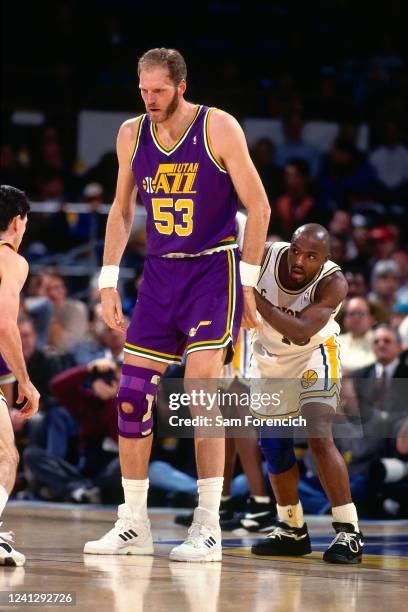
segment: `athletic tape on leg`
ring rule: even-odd
[[[155,403],[158,385],[161,376],[160,372],[153,370],[124,364],[122,368],[122,373],[119,390],[117,398],[119,435],[123,437],[132,438],[139,438],[148,436],[152,433],[153,425],[153,410]]]

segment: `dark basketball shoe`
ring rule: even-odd
[[[256,555],[275,556],[301,556],[311,553],[311,547],[310,540],[306,523],[300,528],[291,527],[285,523],[279,521],[271,532],[267,536],[266,538],[251,548],[251,552]]]
[[[323,560],[329,563],[346,564],[356,564],[361,562],[362,558],[362,552],[364,544],[363,539],[363,533],[355,531],[353,525],[345,523],[332,522],[337,535],[331,543],[329,547],[325,552],[323,556]]]
[[[258,502],[252,496],[247,499],[247,505],[244,514],[238,517],[235,525],[229,529],[233,529],[237,534],[241,534],[242,532],[249,533],[257,532],[262,533],[269,532],[277,523],[276,518],[275,503],[270,501],[268,502]]]

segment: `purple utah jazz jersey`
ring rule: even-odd
[[[15,380],[15,378],[8,367],[1,354],[0,355],[0,385],[12,382],[16,381]]]
[[[139,119],[131,165],[141,199],[147,211],[147,246],[149,255],[165,255],[171,253],[197,254],[208,249],[232,246],[236,244],[235,216],[237,211],[238,199],[232,182],[226,170],[213,152],[208,131],[209,116],[213,109],[198,105],[193,120],[172,148],[167,148],[160,142],[155,124],[151,122],[147,113]]]

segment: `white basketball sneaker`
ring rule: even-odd
[[[219,523],[219,516],[210,512],[203,508],[197,507],[194,512],[192,524],[188,531],[188,535],[185,541],[171,550],[170,555],[170,560],[175,561],[200,562],[217,561],[221,561],[222,557],[221,536],[221,531]]]
[[[0,566],[20,566],[24,565],[25,561],[25,556],[14,549],[11,544],[13,541],[14,532],[0,532]],[[0,522],[0,527],[2,524]]]
[[[153,542],[150,527],[150,520],[142,520],[134,518],[125,503],[118,506],[118,518],[114,527],[99,540],[87,542],[84,547],[84,553],[91,554],[116,555],[148,555],[153,554]]]

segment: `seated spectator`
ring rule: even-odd
[[[302,116],[299,111],[294,111],[285,118],[283,124],[285,139],[276,149],[276,153],[275,162],[278,167],[284,168],[291,158],[303,159],[307,163],[310,170],[310,174],[313,178],[318,175],[320,163],[320,152],[313,146],[305,142],[302,137],[303,129],[304,125]]]
[[[367,467],[369,472],[371,492],[370,506],[373,512],[388,514],[389,510],[384,503],[386,499],[393,500],[399,505],[396,513],[408,513],[408,464],[400,452],[408,454],[405,441],[408,418],[408,409],[406,399],[408,391],[407,385],[408,373],[408,354],[402,352],[401,340],[397,330],[389,325],[380,325],[374,332],[373,346],[376,359],[374,364],[353,372],[354,392],[364,434],[362,438],[355,440],[354,451],[359,457],[370,456],[370,463]],[[384,459],[393,459],[394,467],[386,478],[385,469],[387,463]]]
[[[369,296],[370,302],[382,309],[383,313],[381,319],[377,318],[378,322],[389,322],[393,307],[396,302],[396,295],[400,282],[400,273],[398,265],[392,260],[379,260],[375,265],[372,272],[371,281],[371,286],[372,290]]]
[[[286,164],[284,174],[285,192],[277,199],[276,206],[276,213],[282,229],[282,233],[286,238],[290,238],[294,230],[299,226],[311,220],[315,203],[313,195],[311,194],[308,165],[303,159],[299,159],[293,158]]]
[[[381,324],[374,330],[373,349],[375,356],[375,363],[353,372],[353,379],[357,382],[354,386],[359,411],[363,425],[377,423],[383,438],[391,434],[395,437],[402,423],[401,419],[405,418],[408,414],[408,409],[405,396],[399,392],[402,388],[394,383],[394,379],[408,379],[408,368],[405,359],[401,359],[402,353],[402,344],[397,330],[387,324]],[[369,384],[362,384],[362,379],[367,379]]]
[[[398,241],[397,237],[392,229],[386,226],[382,226],[372,229],[369,233],[369,238],[373,246],[374,261],[390,259],[394,253],[398,250]]]
[[[64,406],[79,425],[79,445],[80,460],[73,463],[65,460],[35,445],[28,446],[24,453],[24,460],[30,472],[31,490],[41,497],[45,486],[47,498],[68,501],[97,502],[103,500],[106,504],[121,501],[122,495],[120,472],[118,460],[112,452],[116,453],[118,436],[117,429],[117,412],[115,398],[119,387],[120,367],[112,361],[102,359],[91,362],[87,365],[72,368],[56,376],[51,382],[51,390],[58,401]],[[86,380],[91,383],[91,389],[85,387]]]
[[[53,306],[53,317],[50,324],[49,331],[49,345],[51,349],[60,354],[64,353],[71,349],[75,344],[87,337],[89,327],[88,320],[87,309],[84,303],[80,301],[67,298],[67,289],[64,278],[56,272],[48,271],[45,276],[46,295],[50,300]]]
[[[67,428],[65,423],[69,420],[69,416],[64,409],[57,405],[49,386],[51,380],[62,368],[62,362],[54,355],[49,355],[37,346],[37,335],[32,321],[28,317],[22,316],[18,320],[18,326],[21,338],[24,358],[30,378],[40,393],[40,401],[39,410],[29,422],[21,423],[21,429],[24,424],[26,426],[30,442],[40,445],[59,456],[65,456],[68,449],[68,443],[67,436],[62,432]],[[74,435],[71,427],[69,435]],[[17,395],[16,387],[14,393],[15,399]],[[17,417],[16,411],[16,423],[18,422]]]
[[[342,367],[345,371],[349,372],[373,363],[375,359],[373,348],[373,338],[374,334],[372,328],[374,320],[370,310],[370,306],[366,298],[362,297],[355,297],[348,300],[345,306],[343,320],[343,324],[345,329],[345,333],[341,334],[338,339],[340,346],[342,363]]]
[[[368,292],[368,285],[365,277],[362,271],[354,268],[352,268],[345,272],[345,276],[348,283],[348,289],[347,298],[360,297],[365,297]]]

